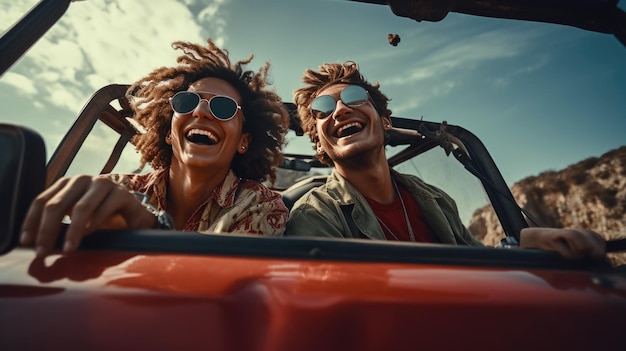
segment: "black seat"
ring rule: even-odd
[[[9,124],[0,123],[0,172],[0,221],[0,254],[6,253],[14,248],[17,244],[23,219],[34,197],[44,189],[46,170],[46,156],[45,145],[41,136],[36,132],[28,128]]]
[[[296,201],[310,190],[321,185],[325,184],[327,176],[323,175],[324,176],[315,176],[307,178],[296,183],[281,192],[283,201],[288,209],[291,210],[293,206]]]

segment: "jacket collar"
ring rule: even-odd
[[[345,178],[334,169],[326,182],[327,191],[330,196],[341,205],[348,205],[356,203],[360,199],[365,202],[363,195]],[[408,190],[411,194],[419,196],[424,198],[433,200],[441,197],[441,195],[432,191],[426,187],[422,187],[410,182],[405,182],[401,174],[392,169],[391,174],[392,178]]]

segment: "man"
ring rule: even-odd
[[[356,63],[347,62],[343,64],[333,63],[320,66],[319,71],[307,70],[302,80],[307,85],[295,91],[294,98],[304,130],[315,144],[316,152],[321,161],[335,167],[325,185],[311,191],[298,200],[291,211],[287,226],[286,235],[408,241],[478,246],[483,245],[473,237],[461,221],[454,200],[441,190],[414,176],[401,174],[389,168],[385,151],[385,131],[391,129],[391,112],[387,107],[388,99],[379,89],[379,84],[371,85],[360,72]],[[602,259],[605,255],[605,243],[600,235],[592,231],[543,228],[525,228],[520,234],[520,246],[555,251],[568,258],[594,257]]]

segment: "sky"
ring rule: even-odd
[[[63,18],[0,78],[1,121],[26,125],[43,134],[50,156],[84,104],[95,91],[108,84],[130,84],[156,67],[173,65],[178,54],[169,44],[179,39],[203,44],[209,36],[220,46],[228,50],[233,61],[255,55],[249,68],[257,70],[266,60],[271,63],[271,81],[284,101],[292,101],[292,92],[300,86],[303,72],[326,62],[356,61],[364,75],[372,82],[379,81],[382,90],[391,100],[389,107],[396,116],[460,125],[482,139],[509,186],[526,177],[550,170],[558,170],[589,157],[595,157],[626,144],[626,48],[614,36],[561,25],[487,18],[451,13],[439,22],[419,22],[394,15],[389,7],[341,0],[153,0],[149,1],[87,0],[72,3]],[[0,0],[0,32],[4,32],[37,2],[33,0]],[[288,152],[311,152],[309,143],[293,143],[288,146]],[[396,33],[402,38],[397,47],[387,42],[388,33]]]

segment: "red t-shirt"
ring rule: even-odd
[[[367,201],[376,215],[387,240],[410,241],[410,237],[400,197],[397,197],[391,204],[382,204],[366,197]],[[424,242],[429,243],[435,241],[424,219],[422,211],[410,194],[404,187],[397,185],[402,197],[416,242]]]

